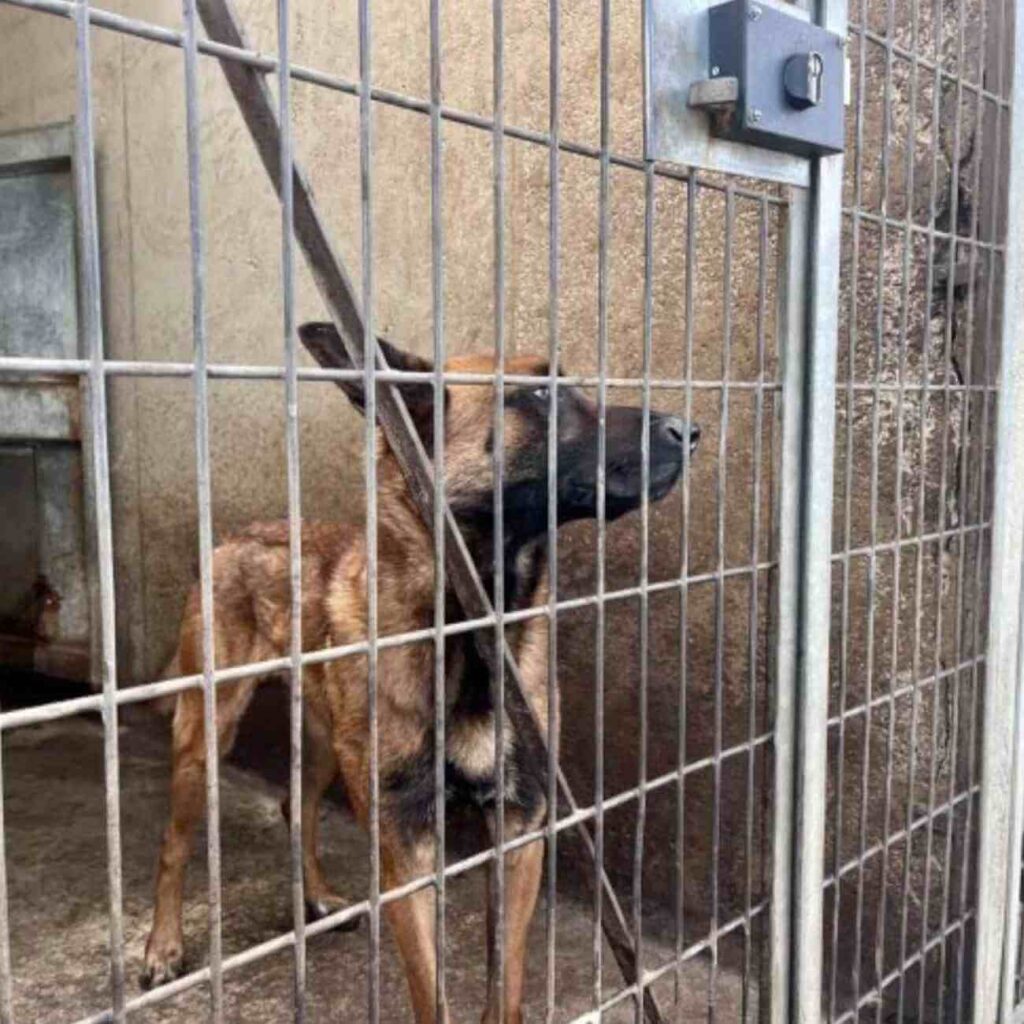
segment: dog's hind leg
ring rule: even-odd
[[[182,972],[183,965],[182,897],[185,871],[196,827],[205,814],[206,754],[202,691],[190,688],[179,695],[172,728],[172,774],[170,796],[170,818],[164,834],[158,864],[153,925],[147,941],[141,983],[148,988],[169,981]],[[217,725],[219,754],[224,756],[233,744],[239,721],[252,696],[257,680],[248,679],[217,686]]]
[[[306,689],[304,703],[303,755],[302,766],[302,836],[304,893],[308,919],[320,919],[346,907],[348,903],[335,892],[325,879],[319,857],[319,827],[320,805],[325,792],[338,775],[338,761],[331,742],[329,711],[313,685]],[[290,819],[290,797],[286,797],[282,803],[282,813],[287,824]],[[346,931],[358,928],[360,918],[355,918],[338,929]]]

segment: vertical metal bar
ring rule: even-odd
[[[185,46],[186,127],[189,191],[189,210],[194,370],[195,429],[202,636],[203,711],[206,774],[208,912],[211,1020],[221,1022],[223,1015],[222,948],[222,895],[219,796],[219,738],[217,728],[217,695],[213,676],[215,664],[212,516],[207,362],[208,348],[205,320],[205,234],[202,215],[199,91],[198,84],[197,21],[194,0],[184,0]]]
[[[643,949],[643,869],[646,816],[646,786],[648,767],[649,599],[650,512],[649,489],[650,470],[651,376],[653,302],[654,238],[654,166],[652,161],[644,161],[644,266],[642,366],[641,485],[641,511],[639,627],[638,717],[639,721],[637,822],[634,840],[633,873],[633,938],[636,961],[637,993],[634,1002],[634,1017],[636,1024],[643,1023],[644,970]]]
[[[505,235],[504,231],[505,177],[504,127],[504,17],[503,0],[492,0],[493,86],[494,126],[492,132],[494,244],[493,289],[494,294],[495,366],[493,424],[493,603],[495,615],[495,650],[504,651],[505,582],[503,494],[505,453],[504,448],[505,304]],[[505,840],[505,660],[496,656],[494,679],[494,725],[496,761],[495,839],[497,850],[493,871],[494,888],[492,905],[494,936],[492,975],[495,988],[494,1005],[497,1020],[505,1020],[505,856],[503,848]]]
[[[1005,906],[1004,947],[1000,985],[999,1020],[1008,1022],[1015,1017],[1020,950],[1022,845],[1021,830],[1024,819],[1024,753],[1021,748],[1024,731],[1024,694],[1021,689],[1024,682],[1024,646],[1018,638],[1015,700],[1013,716],[1014,741],[1013,745],[1011,783],[1011,802],[1009,807],[1007,890]],[[1024,630],[1024,600],[1021,600],[1018,612],[1018,637]]]
[[[1011,201],[1006,236],[1006,251],[998,355],[994,364],[999,367],[994,469],[995,478],[989,573],[989,626],[984,675],[973,669],[973,716],[977,721],[979,701],[983,704],[978,856],[979,867],[1001,842],[1012,843],[1013,837],[1000,834],[1000,819],[1009,811],[1012,826],[1013,801],[1004,811],[1004,744],[1015,748],[1019,741],[1014,722],[1014,737],[990,729],[990,721],[1012,717],[1001,703],[1020,686],[1010,682],[1010,647],[1020,639],[1009,630],[1009,606],[1015,598],[1001,586],[1013,569],[1006,564],[1007,550],[1012,553],[1020,533],[1005,521],[1017,511],[1003,504],[1019,484],[1020,438],[1019,412],[1008,400],[1022,358],[1012,340],[1013,323],[1020,310],[1019,223]],[[997,881],[990,873],[979,871],[975,957],[972,980],[964,982],[965,957],[962,948],[958,961],[957,1007],[961,1005],[964,992],[974,991],[974,1020],[983,1012],[1010,1012],[1011,1006],[999,1007],[999,991],[980,993],[977,989],[999,969],[995,961],[1007,953],[994,919]],[[1008,195],[1014,181],[1020,180],[1021,21],[1019,9],[1014,14],[1015,31],[1013,71]],[[1004,110],[995,102],[994,169],[986,182],[993,192],[988,199],[987,243],[994,245],[997,240],[1001,212],[999,171],[1005,166],[1001,154]],[[995,284],[1000,253],[992,248],[988,251],[985,326],[985,384],[989,382],[997,296]],[[1004,95],[1004,33],[1008,31],[1006,4],[1001,3],[995,48],[998,54],[996,73],[985,77],[993,94]],[[993,867],[996,872],[1006,871],[1007,898],[1017,866],[997,859]],[[983,456],[979,477],[979,509],[984,509],[986,462]],[[964,908],[969,897],[966,871],[961,880],[960,908]],[[980,602],[982,551],[979,547],[976,572],[976,591]],[[985,391],[982,430],[985,435],[990,407],[990,395]],[[992,57],[988,47],[982,46],[980,61]],[[974,644],[978,648],[979,622],[975,617]],[[987,680],[984,698],[980,694],[981,678]],[[973,762],[969,766],[969,781],[973,781]]]
[[[1024,312],[1024,274],[1021,267],[1020,239],[1024,236],[1024,205],[1009,201],[1006,222],[1000,353],[1001,357],[995,461],[996,469],[993,521],[985,699],[983,703],[982,748],[982,784],[979,819],[979,879],[976,932],[973,1020],[977,1024],[1009,1019],[1012,1009],[1012,971],[1018,940],[1011,922],[1019,889],[1020,828],[1022,797],[1020,762],[1014,763],[1024,712],[1018,668],[1020,622],[1022,541],[1024,537],[1024,390],[1019,383],[1024,377],[1024,349],[1017,337]],[[1015,9],[1009,163],[1006,195],[1019,193],[1024,172],[1024,20]]]
[[[749,1018],[750,974],[753,954],[751,928],[751,913],[753,900],[755,767],[756,750],[754,743],[757,731],[757,713],[758,648],[760,613],[760,582],[758,565],[760,560],[761,502],[766,346],[765,309],[767,293],[768,229],[769,210],[766,200],[762,199],[759,204],[757,309],[756,316],[757,358],[753,450],[753,491],[750,552],[751,573],[748,628],[749,694],[747,740],[747,788],[745,862],[746,866],[743,937],[744,946],[743,965],[742,1019],[745,1023]]]
[[[560,258],[560,11],[559,0],[549,0],[549,205],[548,266],[549,288],[548,330],[550,385],[548,414],[547,475],[547,564],[549,595],[548,623],[547,722],[547,805],[545,946],[546,950],[546,1023],[553,1024],[557,1008],[556,964],[557,849],[558,793],[557,789],[558,707],[557,671],[558,661],[558,626],[557,611],[558,589],[558,448],[557,425],[559,400],[558,379],[560,356],[559,314]]]
[[[955,273],[959,231],[957,219],[960,184],[960,146],[961,142],[965,45],[965,19],[964,0],[958,0],[958,40],[951,170],[947,203],[950,215],[945,295],[943,410],[940,465],[938,534],[944,539],[948,530],[949,505],[947,499],[950,424],[951,416],[951,369],[953,365],[953,326],[955,315]],[[936,552],[937,573],[934,646],[932,666],[933,684],[931,722],[924,880],[921,914],[922,921],[919,951],[918,1000],[919,1015],[925,1006],[931,900],[933,850],[935,826],[935,798],[939,735],[939,712],[940,694],[943,683],[940,677],[944,640],[944,606],[945,588],[942,583],[945,540],[939,539]],[[955,777],[959,715],[959,671],[945,679],[945,684],[952,692],[953,702],[949,772],[951,779]],[[938,976],[940,1013],[947,939],[943,931],[939,948],[940,970]],[[951,810],[946,833],[952,832],[953,823]],[[948,879],[949,867],[948,860],[943,867],[943,877]]]
[[[890,176],[889,140],[892,130],[893,45],[895,32],[895,9],[893,0],[888,0],[886,8],[885,64],[883,94],[880,221],[878,235],[876,309],[872,374],[871,460],[870,467],[868,583],[867,588],[864,717],[861,757],[861,795],[859,813],[857,892],[857,916],[855,924],[854,965],[854,1006],[861,998],[861,954],[865,855],[868,836],[869,787],[875,675],[875,613],[878,588],[878,511],[880,472],[879,436],[881,420],[883,357],[886,303],[884,290],[888,235]],[[848,481],[853,488],[852,465],[853,402],[848,399]],[[884,842],[881,854],[880,889],[885,890],[889,845]],[[894,584],[898,579],[902,552],[898,544],[892,551]],[[884,945],[876,954],[876,978],[878,984],[883,974]],[[837,783],[840,794],[845,792],[845,766],[840,758]],[[850,391],[855,383],[856,369],[851,345]],[[867,40],[862,34],[860,56],[863,70]],[[849,553],[843,553],[847,565],[844,586],[849,586]],[[857,169],[859,176],[863,168],[863,156],[858,146]],[[838,907],[841,884],[837,874],[835,893]],[[841,826],[834,837],[838,852],[842,835]],[[890,707],[890,728],[896,716],[893,703]],[[899,591],[893,590],[894,606],[899,607]],[[832,958],[834,971],[839,952],[834,948]],[[876,1005],[876,1021],[881,1013],[880,999]],[[842,718],[839,728],[844,734],[846,723]],[[848,535],[852,525],[849,518],[846,524]],[[892,755],[891,745],[887,753],[887,764]],[[890,679],[890,691],[895,689],[895,681]],[[862,77],[861,95],[867,83]],[[911,834],[908,829],[907,841],[909,849]],[[847,639],[844,628],[844,656]],[[896,650],[897,639],[894,632],[893,645]],[[862,186],[858,177],[858,193]]]
[[[875,611],[878,588],[878,554],[879,436],[881,417],[881,396],[882,357],[885,331],[884,270],[886,264],[890,165],[888,143],[883,141],[880,219],[877,260],[876,321],[874,335],[869,516],[868,590],[867,594],[864,717],[861,757],[856,906],[853,952],[854,1006],[860,1003],[862,987],[861,970],[866,851],[868,839],[869,787],[875,674]],[[852,286],[846,445],[846,514],[845,518],[842,665],[844,692],[841,711],[846,711],[845,689],[848,672],[850,557],[849,553],[852,522],[854,403],[857,328],[855,324],[858,281],[863,158],[863,129],[867,36],[860,34],[860,75],[857,116],[857,148],[855,169],[854,256],[854,277]],[[892,127],[892,102],[894,7],[891,1],[886,6],[885,64],[883,98],[883,140],[889,139]],[[902,550],[898,544],[893,548],[893,617],[892,658],[896,659],[899,599],[898,585]],[[844,744],[846,720],[840,720],[840,752],[837,764],[837,804],[846,790]],[[884,895],[889,845],[884,842],[881,851],[880,890]],[[835,843],[836,865],[838,870],[842,840],[842,817],[837,811]],[[876,947],[875,972],[876,984],[883,975],[884,946]],[[833,914],[838,918],[841,900],[842,879],[837,869]],[[834,930],[832,973],[834,986],[838,960],[838,932]],[[887,739],[894,737],[894,705],[890,706]],[[867,6],[861,2],[860,25],[867,25]],[[887,746],[887,774],[891,766],[892,742]],[[910,235],[908,227],[904,243],[909,247]],[[888,805],[885,813],[886,829],[889,818]],[[891,786],[886,786],[887,798],[891,793]],[[876,1017],[882,1010],[876,1005]]]
[[[903,241],[901,303],[898,346],[896,423],[895,536],[893,559],[892,608],[891,613],[890,692],[895,691],[899,668],[901,612],[903,485],[907,344],[910,298],[911,259],[913,247],[914,189],[914,160],[908,158],[904,188],[906,206]],[[888,887],[889,829],[892,795],[892,772],[895,743],[896,701],[890,697],[888,714],[884,819],[879,888],[880,895],[875,948],[875,984],[880,986],[884,975],[885,900]],[[910,94],[906,144],[908,154],[913,152],[917,114],[919,59],[919,4],[916,0],[912,4]],[[862,829],[866,823],[868,792],[870,775],[866,753],[862,769]],[[860,926],[862,896],[858,890],[858,937],[855,945],[858,975],[861,951]],[[928,392],[922,389],[919,393],[923,418]],[[876,1007],[876,1020],[880,1015],[883,1002],[880,991]],[[912,837],[907,830],[907,864]],[[920,589],[920,573],[915,578],[916,596]],[[927,367],[927,343],[923,341],[924,362]],[[918,523],[918,531],[924,533],[924,523]],[[922,480],[926,470],[922,461]],[[855,996],[860,996],[859,984]],[[934,177],[931,186],[934,194]],[[864,836],[862,832],[862,857]]]
[[[1007,901],[1004,947],[999,1009],[1004,1019],[1020,1018],[1020,1007],[1012,1005],[1019,996],[1013,976],[1021,954],[1020,917],[1020,872],[1022,868],[1020,838],[1022,816],[1019,810],[1022,733],[1021,729],[1022,695],[1021,660],[1023,656],[1020,629],[1024,627],[1023,621],[1019,621],[1017,638],[1016,719],[1014,723],[1013,762],[1009,833],[1010,848],[1008,870]],[[1007,0],[999,4],[1000,36],[994,92],[1011,98],[1010,158],[1007,162],[1012,165],[1016,144],[1013,132],[1017,113],[1024,91],[1020,69],[1021,35],[1021,12],[1019,4],[1012,7],[1010,17],[1015,25],[1014,60],[1010,82],[1007,90],[1005,60],[1007,48],[1002,36],[1007,30]],[[999,234],[998,221],[1001,211],[999,173],[1003,168],[1001,153],[1005,108],[996,106],[995,170],[991,179],[992,194],[989,204],[991,214],[988,241],[994,245]],[[1001,382],[1006,380],[1006,353],[1002,345],[1006,329],[1010,279],[1004,262],[1004,274],[1001,317],[1000,357],[998,361]],[[992,265],[988,290],[987,329],[991,336],[995,304],[995,263],[999,256],[993,251],[990,255]],[[1008,251],[1012,248],[1019,258],[1019,239],[1012,225],[1008,225],[1004,240]],[[1024,575],[1022,576],[1021,615],[1024,621]],[[1005,186],[1007,198],[1012,196],[1013,177]],[[995,470],[998,474],[998,445]],[[1002,396],[1001,390],[998,401],[1001,408]],[[1016,307],[1018,314],[1021,307],[1018,300]],[[982,52],[988,57],[990,52],[986,49]]]
[[[898,1013],[902,1014],[905,1000],[905,966],[907,957],[908,913],[911,897],[911,866],[914,834],[911,828],[914,810],[913,794],[917,767],[917,734],[920,710],[921,649],[923,614],[923,578],[925,554],[927,469],[929,432],[927,422],[930,378],[931,318],[935,257],[935,226],[937,214],[938,138],[933,136],[931,151],[931,175],[929,181],[927,254],[924,293],[925,304],[921,330],[922,367],[919,418],[919,474],[917,502],[911,669],[913,686],[906,772],[907,803],[904,816],[905,848],[901,887],[898,950]],[[882,864],[876,927],[876,975],[879,986],[884,973],[884,947],[886,931],[887,883],[890,848],[890,823],[892,803],[894,758],[896,739],[896,700],[894,687],[890,693],[884,815],[882,841]],[[932,14],[934,30],[932,59],[937,69],[941,63],[942,4],[936,0]],[[936,71],[934,78],[932,109],[932,124],[939,124],[941,112],[942,76]],[[881,1004],[876,1009],[876,1019],[880,1020]]]
[[[302,629],[302,542],[301,481],[294,278],[294,172],[291,112],[290,41],[289,0],[278,0],[278,87],[280,138],[282,238],[281,245],[282,323],[285,375],[286,448],[290,575],[290,667],[289,819],[293,929],[295,934],[294,989],[295,1021],[300,1024],[306,1019],[306,949],[302,835],[302,750],[303,714]]]
[[[99,577],[101,629],[101,671],[103,698],[104,773],[109,907],[110,964],[113,1020],[118,1024],[125,1020],[125,997],[119,771],[114,570],[104,350],[92,101],[89,0],[79,0],[75,9],[76,57],[76,105],[74,170],[79,232],[80,277],[79,282],[83,332],[89,365],[89,409]]]
[[[964,347],[966,351],[962,397],[960,429],[961,445],[958,490],[958,550],[953,664],[958,666],[954,708],[955,727],[951,748],[954,759],[950,769],[947,801],[952,805],[958,786],[956,755],[960,745],[959,728],[962,677],[967,616],[967,524],[970,513],[969,480],[972,441],[971,405],[976,369],[974,349],[977,342],[975,316],[977,261],[980,218],[978,201],[970,205],[968,276],[965,322],[967,334]],[[957,874],[961,887],[969,871],[973,798],[967,797],[963,828],[957,839],[962,855],[954,866],[954,836],[956,832],[956,813],[950,810],[945,842],[941,934],[948,934],[954,885],[953,876]],[[938,1005],[938,1024],[943,1024],[947,1004],[953,1007],[952,1020],[957,1024],[962,1019],[958,999],[966,932],[961,930],[956,946],[956,960],[947,964],[945,942],[942,948],[940,983],[945,989]],[[974,711],[974,690],[972,685],[967,761],[968,794],[973,788],[974,748],[977,717]],[[986,4],[980,5],[979,54],[985,53],[987,31]],[[980,432],[979,463],[983,466],[987,447],[987,416],[983,413]],[[975,139],[983,132],[984,99],[976,95]],[[982,160],[975,158],[971,195],[979,196]],[[984,533],[978,530],[975,563],[977,576],[983,559]],[[983,496],[978,496],[976,527],[984,522]],[[964,922],[965,901],[961,897],[956,912],[957,920]],[[990,399],[986,391],[979,393],[985,410]],[[977,665],[977,643],[971,646],[972,662]],[[975,607],[972,616],[977,630],[978,611]],[[983,340],[987,350],[989,340],[986,336]],[[979,468],[979,479],[984,477]]]
[[[601,895],[600,874],[604,867],[604,751],[605,629],[606,491],[608,294],[609,195],[610,181],[610,0],[600,0],[600,80],[598,272],[598,347],[597,358],[598,380],[598,433],[596,474],[597,536],[596,546],[595,623],[596,636],[594,746],[595,855],[594,922],[592,950],[593,972],[593,1006],[598,1023],[601,1019],[603,958],[602,927],[603,900]]]
[[[840,620],[839,689],[839,709],[841,716],[846,712],[849,683],[849,663],[851,559],[849,553],[852,543],[855,395],[854,382],[858,336],[858,283],[860,268],[860,211],[862,191],[863,139],[866,54],[866,39],[861,35],[858,48],[858,84],[855,114],[855,142],[853,200],[854,210],[851,220],[851,248],[849,306],[847,317],[847,375],[845,400],[844,495],[842,551],[842,580]],[[835,884],[833,896],[829,993],[829,1018],[834,1019],[836,1012],[836,990],[838,965],[839,921],[842,893],[841,863],[845,789],[843,782],[846,754],[846,720],[842,717],[839,723],[835,770],[835,806],[833,820],[833,873]],[[858,870],[854,947],[859,950],[862,912],[864,828],[865,816],[862,812],[860,838],[861,861]],[[853,966],[854,999],[860,995],[860,957],[858,953]],[[866,0],[860,0],[859,17],[862,25],[866,23]],[[865,724],[865,742],[869,731]]]
[[[1006,361],[993,357],[996,266],[999,256],[994,247],[988,250],[985,304],[982,426],[977,505],[979,520],[984,521],[988,488],[988,431],[993,401],[1000,408],[998,391],[993,396],[990,382],[993,376],[993,366],[1002,366],[1005,373]],[[972,645],[972,730],[968,755],[967,792],[973,792],[977,757],[978,725],[983,678],[987,678],[987,666],[983,676],[977,655],[981,645],[982,614],[985,585],[994,578],[994,550],[990,549],[989,579],[983,580],[984,538],[979,534],[979,545],[975,561],[974,592],[977,609],[974,615]],[[989,198],[985,240],[991,245],[995,245],[1000,214],[998,173],[1002,166],[1002,108],[997,106],[993,174],[990,180],[993,193]],[[971,859],[977,845],[980,859],[981,842],[973,843],[974,798],[967,802],[964,845],[966,863],[961,876],[959,900],[959,912],[964,915],[970,897]],[[967,967],[966,934],[959,944],[956,974],[956,1020],[962,1020],[964,994],[970,992],[975,982],[974,973],[978,965],[976,945],[974,965]],[[1006,4],[1004,0],[999,6],[999,23],[995,36],[998,55],[996,80],[993,92],[1003,95],[1006,20]],[[1013,81],[1015,91],[1020,88],[1020,76],[1015,73]],[[983,61],[989,50],[986,45],[979,50]],[[1015,40],[1014,53],[1020,55],[1019,43]],[[979,766],[984,786],[984,763]],[[987,11],[987,4],[982,4],[983,18]],[[980,892],[974,894],[980,905]],[[1004,354],[1000,337],[1000,356]],[[986,651],[986,666],[990,651],[989,647]],[[993,472],[998,472],[998,465],[994,463]],[[991,537],[996,529],[993,521]],[[986,727],[982,716],[982,731]],[[998,422],[996,441],[998,446]]]
[[[445,358],[443,193],[443,145],[441,116],[442,84],[440,0],[430,0],[430,177],[431,199],[431,287],[432,291],[434,382],[433,433],[434,494],[433,513],[434,569],[434,792],[436,893],[435,908],[435,955],[436,965],[435,1016],[443,1021],[446,1003],[446,841],[446,647],[444,629],[446,613],[445,534],[445,387],[443,378]]]
[[[7,870],[5,828],[3,767],[2,743],[0,744],[0,1024],[13,1024],[12,985]]]
[[[839,155],[812,159],[811,170],[805,398],[805,422],[800,537],[800,599],[796,756],[796,840],[794,853],[792,1014],[797,1021],[816,1021],[821,1013],[825,788],[831,600],[831,533],[835,419],[835,393],[843,157]],[[846,34],[846,0],[821,0],[818,5],[818,23],[840,34]]]
[[[367,708],[369,731],[369,829],[370,835],[368,1024],[380,1024],[380,902],[381,880],[378,691],[378,586],[377,472],[376,449],[377,412],[376,372],[377,348],[374,315],[374,286],[372,100],[371,0],[358,0],[358,19],[360,88],[359,99],[359,127],[361,192],[361,243],[363,328],[366,347],[364,363],[364,454],[366,487],[367,633]]]
[[[679,574],[679,641],[680,645],[679,682],[677,698],[676,820],[675,907],[675,959],[677,965],[674,982],[674,995],[677,1024],[683,1024],[684,1006],[681,998],[683,985],[683,954],[685,946],[685,768],[687,757],[687,629],[689,558],[690,476],[688,466],[682,480],[682,529]],[[697,184],[692,171],[686,181],[686,215],[684,301],[684,392],[685,422],[691,423],[693,393],[692,380],[693,370],[694,316],[697,209]]]
[[[1014,1016],[1021,941],[1021,907],[1022,833],[1024,826],[1024,753],[1021,748],[1024,741],[1024,646],[1020,639],[1024,629],[1024,595],[1023,591],[1018,599],[1017,642],[1011,748],[1011,786],[1008,813],[1008,856],[1004,922],[1004,943],[998,1008],[1001,1020],[1008,1021]],[[1024,276],[1020,264],[1020,241],[1024,217],[1011,198],[1006,233],[1006,253],[1004,265],[999,432],[997,439],[997,472],[1006,457],[1002,449],[1003,404],[1008,384],[1019,395],[1021,390],[1017,374],[1022,358],[1019,352],[1007,352],[1008,339],[1016,333],[1018,319],[1024,312]],[[1024,57],[1024,15],[1017,4],[1014,13],[1015,30],[1010,134],[1010,165],[1007,195],[1013,196],[1019,187],[1024,159]],[[993,776],[983,776],[981,827],[981,851],[992,841],[990,820],[986,817],[986,799],[996,795],[989,792],[996,783],[1003,790],[1001,774],[995,784]],[[999,691],[990,682],[985,701],[985,726],[987,730],[989,706],[1011,686],[1009,679],[999,679]],[[1022,442],[1021,426],[1017,426],[1012,458],[1019,461]],[[998,770],[990,761],[987,743],[983,750],[983,769]],[[996,619],[996,595],[993,591],[991,598],[990,623]],[[982,929],[983,888],[979,893],[979,937]],[[993,578],[996,564],[994,533],[993,548]],[[1020,541],[1020,527],[1010,539]],[[991,661],[987,679],[994,679]],[[994,212],[999,206],[997,196],[992,203]],[[997,147],[1002,134],[997,128]],[[1003,79],[1000,68],[999,84],[1002,89]],[[994,519],[1000,518],[998,504]],[[994,631],[990,624],[990,643]]]
[[[798,685],[801,632],[799,628],[801,590],[800,511],[802,504],[803,453],[805,448],[807,349],[806,285],[810,256],[811,197],[807,190],[793,188],[789,195],[778,301],[782,385],[781,434],[777,533],[778,567],[774,705],[773,864],[771,907],[771,985],[770,1024],[789,1024],[793,968],[794,856],[796,846],[795,797]]]
[[[732,184],[726,186],[723,273],[723,313],[719,439],[716,473],[716,540],[714,696],[712,752],[712,846],[710,904],[710,958],[708,1002],[708,1024],[715,1024],[717,1013],[717,991],[719,956],[721,819],[721,765],[724,693],[725,621],[725,524],[727,449],[729,418],[729,379],[731,363],[732,323],[732,270],[734,235],[735,199]]]

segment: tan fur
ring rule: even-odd
[[[358,820],[366,826],[369,807],[369,728],[365,655],[356,655],[305,668],[303,675],[306,727],[302,820],[306,901],[328,913],[344,905],[323,878],[316,851],[318,804],[335,775],[341,775]],[[287,523],[258,523],[217,547],[213,557],[216,668],[241,665],[287,654],[291,627]],[[194,688],[179,695],[174,716],[171,810],[158,865],[154,921],[145,952],[145,979],[152,984],[170,980],[183,966],[182,886],[194,832],[205,811],[205,754],[202,692]],[[433,625],[434,562],[431,538],[410,499],[395,459],[381,436],[378,442],[378,637]],[[366,536],[362,526],[304,523],[302,534],[302,644],[305,652],[367,639]],[[433,644],[419,643],[379,649],[377,678],[380,777],[420,751],[433,718]],[[487,487],[491,478],[491,457],[485,448],[492,416],[493,388],[469,385],[449,388],[445,458],[450,495],[466,481]],[[426,889],[385,907],[408,975],[415,1018],[421,1024],[448,1019],[446,1010],[435,1016],[434,890]],[[506,856],[506,955],[504,1024],[519,1024],[527,926],[535,905],[542,864],[542,845],[537,841]],[[519,660],[527,696],[540,723],[547,723],[547,620],[539,617],[507,632]],[[384,812],[380,824],[383,884],[388,889],[435,870],[432,841],[409,842]],[[485,775],[494,769],[494,730],[485,723],[455,730],[445,750],[469,773]],[[254,677],[217,686],[218,751],[227,753],[258,680]],[[202,671],[202,630],[198,591],[194,588],[187,601],[173,668],[184,675]],[[456,371],[489,372],[494,360],[473,356],[448,363]],[[513,812],[506,816],[506,838],[537,825],[544,810],[528,821]],[[543,359],[509,360],[508,373],[547,372]],[[497,981],[492,971],[484,1020],[497,1024]],[[516,443],[516,417],[507,416],[506,443]],[[543,581],[533,599],[547,600]]]

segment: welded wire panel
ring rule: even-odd
[[[1003,255],[997,170],[1006,157],[1000,141],[1008,94],[1002,82],[1006,13],[998,3],[874,4],[852,5],[849,44],[853,81],[844,201],[843,290],[838,372],[829,749],[829,814],[826,833],[825,990],[829,1019],[966,1019],[971,1003],[976,838],[991,514],[998,336],[994,323]]]
[[[115,396],[123,432],[110,438],[118,473],[107,483],[105,404],[90,405],[106,669],[103,692],[1,713],[12,838],[29,802],[16,790],[32,745],[7,749],[30,726],[64,729],[71,717],[101,710],[109,876],[111,990],[55,984],[59,1020],[232,1019],[266,1006],[276,1019],[406,1020],[410,1013],[402,957],[386,924],[418,906],[415,941],[434,958],[417,978],[421,999],[461,1020],[516,996],[501,966],[524,954],[526,1014],[551,1020],[757,1020],[772,1006],[771,892],[788,826],[773,820],[778,707],[777,644],[797,610],[794,587],[780,593],[780,491],[793,485],[795,450],[782,451],[783,403],[800,398],[783,369],[784,332],[795,331],[787,258],[788,198],[777,186],[644,162],[639,37],[634,9],[610,0],[569,19],[555,2],[540,19],[498,2],[447,19],[442,4],[353,3],[334,10],[293,0],[246,9],[247,38],[205,39],[198,22],[223,6],[199,2],[165,24],[55,0],[14,0],[19,25],[75,26],[82,160],[91,152],[89,101],[106,102],[125,159],[108,161],[102,189],[80,163],[85,297],[98,304],[96,197],[111,197],[138,232],[110,232],[115,343],[103,351],[96,319],[82,359],[3,358],[8,373],[68,372]],[[166,725],[122,737],[132,755],[131,828],[120,833],[117,748],[117,712],[162,697],[201,709],[206,857],[185,893],[182,975],[144,991],[133,983],[150,918],[152,869],[166,797]],[[362,830],[331,804],[320,837],[335,896],[305,913],[316,865],[303,848],[319,686],[332,694],[332,719],[365,718],[357,770],[342,766]],[[470,659],[491,705],[482,748],[495,750],[494,792],[513,792],[536,767],[548,805],[524,825],[521,804],[477,791],[491,834],[476,836],[452,773],[454,688]],[[273,641],[245,646],[224,631],[231,597],[215,547],[231,537],[273,546],[244,571],[280,573],[250,601],[253,617],[273,610]],[[423,361],[386,367],[374,354],[343,369],[315,366],[297,346],[297,324],[327,316],[364,340],[381,335]],[[378,427],[397,393],[433,402],[416,424],[433,470],[414,502]],[[548,587],[523,601],[518,558],[501,528],[520,516],[522,466],[539,469],[546,493],[534,515]],[[114,623],[110,491],[135,495],[139,543],[117,563],[130,603]],[[269,675],[288,681],[285,704],[253,703],[257,739],[242,732],[235,763],[217,766],[236,729],[224,716]],[[521,863],[544,842],[544,881],[526,937],[510,935]],[[562,732],[525,766],[514,756],[523,731],[522,679],[546,694],[538,734]],[[16,1019],[38,1018],[16,911],[9,982]],[[263,768],[272,747],[259,728],[288,719],[275,778],[244,798],[238,762]],[[591,414],[585,465],[558,433],[563,408],[576,400]],[[166,663],[194,577],[198,657]],[[482,543],[464,501],[479,476],[496,526]],[[337,560],[314,520],[344,517],[358,540]],[[594,488],[594,506],[578,523],[559,505],[569,485]],[[451,564],[471,547],[474,604],[455,592]],[[395,667],[410,664],[414,711],[395,715]],[[661,490],[665,444],[686,452],[683,476]],[[114,687],[115,626],[123,633],[131,687]],[[409,717],[424,725],[412,759],[395,760]],[[103,39],[104,77],[89,80],[85,40]],[[524,442],[519,410],[530,401],[547,431]],[[963,410],[944,379],[934,398],[951,425]],[[340,578],[353,581],[346,608],[316,602]],[[396,841],[418,828],[415,864],[396,864]],[[395,569],[394,551],[422,533],[424,555]],[[950,777],[936,765],[930,814],[938,816]],[[7,874],[16,907],[28,899],[20,868]],[[623,479],[636,482],[633,508],[620,516]],[[489,949],[483,937],[487,903],[499,928]],[[127,838],[126,901],[122,911],[120,841]],[[412,789],[418,817],[396,818]],[[942,730],[929,705],[920,731]],[[182,297],[158,286],[182,274]],[[287,777],[286,831],[278,808]],[[515,647],[533,629],[537,649]]]

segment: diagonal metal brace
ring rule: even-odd
[[[367,345],[363,318],[351,281],[321,219],[303,170],[293,161],[294,231],[320,294],[345,348],[337,352],[322,344],[308,347],[319,363],[327,367],[363,367]],[[417,508],[429,528],[434,522],[433,469],[396,385],[381,386],[377,402],[377,420],[398,463]],[[224,56],[220,63],[266,170],[279,196],[281,191],[280,126],[274,102],[261,70]],[[494,609],[447,502],[443,510],[445,529],[445,570],[463,614],[471,618],[494,617]],[[627,920],[603,865],[599,867],[605,911],[602,915],[603,931],[627,985],[638,982],[636,955]],[[547,747],[544,732],[525,696],[521,674],[507,642],[501,652],[512,687],[508,688],[506,709],[518,736],[543,758]],[[210,40],[236,48],[250,48],[231,0],[198,0],[197,7]],[[474,640],[484,661],[496,676],[498,653],[490,630],[474,630]],[[648,1024],[663,1024],[664,1019],[649,988],[644,986],[644,1009]],[[587,822],[578,822],[575,830],[592,861],[597,859],[593,839]],[[579,809],[560,766],[557,779],[562,798],[572,814]],[[377,345],[372,343],[378,367],[388,369]]]

